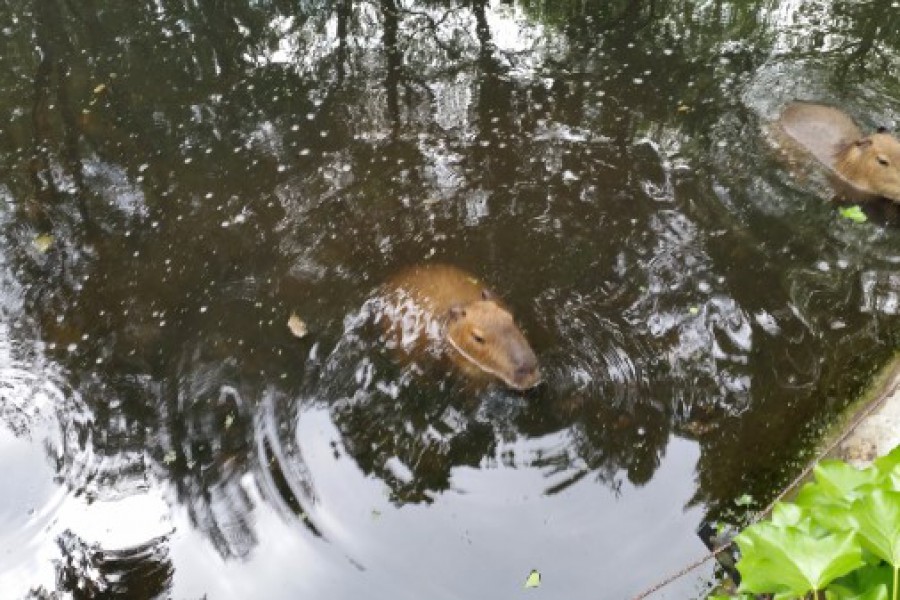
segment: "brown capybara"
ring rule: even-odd
[[[850,117],[834,107],[811,103],[796,101],[785,106],[774,130],[779,142],[789,151],[793,148],[812,156],[827,168],[832,183],[838,194],[852,200],[866,200],[879,197],[900,203],[900,141],[891,135],[880,131],[869,135],[864,135]]]
[[[383,311],[379,318],[385,319],[388,345],[396,348],[412,360],[426,353],[438,358],[446,357],[466,375],[475,380],[497,378],[513,389],[526,390],[538,384],[541,379],[537,358],[508,310],[477,278],[453,266],[441,264],[430,264],[407,268],[389,280],[383,287],[381,296]]]

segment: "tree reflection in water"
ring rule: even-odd
[[[674,436],[695,441],[700,449],[694,500],[712,518],[730,514],[732,499],[748,491],[760,499],[792,471],[809,435],[860,386],[870,365],[883,361],[898,338],[893,304],[856,298],[859,279],[889,282],[870,294],[898,295],[881,270],[890,269],[895,229],[849,230],[832,224],[829,210],[776,173],[759,130],[774,106],[795,96],[836,96],[856,114],[896,121],[879,100],[900,95],[880,74],[897,61],[896,14],[887,3],[803,2],[810,19],[775,2],[604,1],[572,2],[358,2],[311,3],[209,1],[120,4],[8,0],[0,4],[4,49],[0,56],[0,106],[10,119],[0,138],[4,278],[9,281],[3,323],[25,323],[10,338],[36,344],[34,365],[58,364],[63,382],[51,418],[65,443],[47,446],[59,477],[77,496],[115,500],[162,486],[223,558],[248,560],[259,544],[256,498],[261,498],[313,537],[330,543],[335,518],[322,503],[299,431],[306,414],[325,408],[335,428],[334,461],[349,456],[364,476],[382,480],[393,505],[426,505],[455,487],[454,472],[503,466],[543,473],[542,497],[562,496],[586,480],[624,497],[652,481]],[[440,370],[401,369],[381,350],[366,307],[379,282],[401,266],[434,258],[461,264],[490,281],[508,298],[542,360],[546,383],[527,395],[471,387]],[[58,587],[88,597],[170,594],[174,569],[167,536],[111,551],[67,531],[59,535]],[[23,393],[0,394],[0,415],[16,435],[31,436],[34,421],[22,418]],[[294,309],[311,325],[308,338],[293,339],[283,324]],[[805,79],[787,80],[797,65],[811,64]],[[526,455],[514,450],[523,439],[534,442]]]

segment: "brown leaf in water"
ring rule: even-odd
[[[306,336],[308,332],[307,324],[295,313],[292,313],[287,323],[288,328],[295,337],[302,338]]]

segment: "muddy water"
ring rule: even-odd
[[[839,105],[867,129],[900,119],[896,2],[573,2],[369,3],[197,2],[120,3],[0,1],[0,165],[0,468],[8,487],[0,504],[0,590],[14,598],[72,590],[76,597],[463,598],[514,596],[532,568],[541,570],[546,598],[628,598],[705,551],[695,531],[703,522],[737,520],[796,472],[811,439],[898,345],[900,230],[892,212],[875,207],[865,225],[842,218],[818,179],[789,177],[765,142],[765,125],[794,97]],[[545,383],[526,393],[473,386],[438,366],[400,364],[380,344],[370,300],[379,283],[404,266],[425,261],[453,262],[487,280],[512,308],[542,363]],[[701,570],[656,597],[699,596],[710,571]],[[285,326],[292,312],[303,318],[309,333],[299,340]]]

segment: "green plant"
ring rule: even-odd
[[[900,446],[888,455],[875,461],[872,466],[861,470],[836,460],[822,461],[814,470],[815,479],[802,487],[792,503],[776,503],[769,520],[751,525],[735,538],[742,556],[736,566],[742,577],[737,598],[753,598],[760,594],[779,600],[803,598],[834,600],[897,600],[900,574]]]

